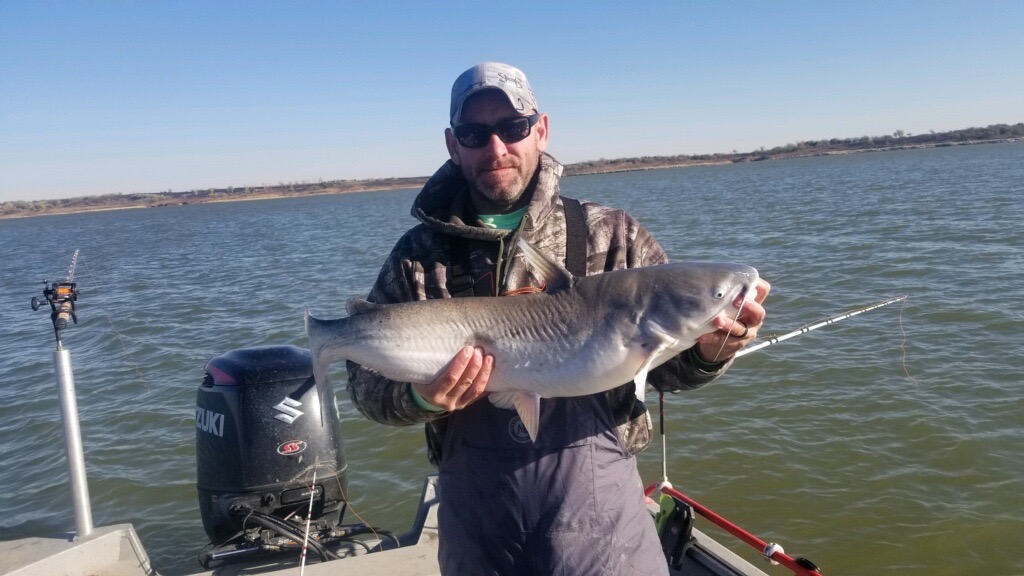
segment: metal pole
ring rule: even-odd
[[[58,347],[54,353],[59,399],[64,431],[65,443],[74,509],[77,536],[80,538],[89,536],[93,531],[93,523],[88,488],[74,382],[69,351],[61,347],[58,340]]]

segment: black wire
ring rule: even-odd
[[[400,540],[390,531],[371,526],[364,524],[354,524],[350,525],[340,525],[333,527],[331,537],[321,539],[325,542],[344,542],[361,546],[370,554],[375,549],[365,542],[354,538],[356,536],[366,534],[373,534],[380,537],[387,537],[394,542],[396,547],[402,547]],[[383,539],[376,546],[383,551]]]
[[[255,523],[278,532],[301,545],[305,539],[304,535],[286,522],[275,517],[255,510],[247,511],[247,520],[250,519]],[[328,550],[318,541],[314,539],[308,539],[308,546],[314,549],[321,557],[324,561],[340,559],[338,555]]]
[[[265,520],[274,526],[278,526],[282,531],[286,531],[286,535],[290,536],[292,540],[301,545],[306,540],[305,535],[296,528],[284,521],[270,515],[258,512],[255,517]],[[329,551],[318,541],[314,539],[308,539],[308,546],[316,550],[325,561],[333,559],[339,559],[340,557]],[[269,528],[273,526],[265,526]]]
[[[243,529],[232,536],[222,541],[219,545],[211,544],[203,549],[222,546],[246,534],[244,524],[250,522],[271,530],[287,538],[300,546],[306,538],[298,527],[281,518],[245,507],[241,507],[232,511],[236,514],[243,517]],[[353,536],[372,533],[379,536],[388,538],[398,547],[402,546],[400,540],[390,531],[362,524],[335,527],[339,534],[337,541],[360,546],[369,554],[375,550],[366,542],[353,538]],[[307,546],[316,551],[323,561],[340,559],[339,555],[328,549],[324,544],[329,538],[325,538],[323,542],[316,539],[308,539]],[[209,567],[200,560],[200,564],[207,568]],[[378,545],[383,549],[383,540]]]
[[[340,541],[361,546],[367,553],[372,553],[373,551],[371,547],[367,543],[360,540],[347,538],[341,538]]]
[[[371,533],[379,537],[386,537],[390,539],[394,543],[396,547],[402,547],[401,541],[394,535],[392,531],[382,529],[364,524],[354,524],[356,525],[343,526],[339,527],[341,530],[341,537],[346,538],[352,536]],[[383,538],[379,544],[383,550]]]

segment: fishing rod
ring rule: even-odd
[[[764,341],[746,348],[736,353],[734,357],[740,357],[778,343],[806,333],[816,329],[851,317],[872,310],[897,302],[902,301],[907,299],[908,295],[903,295],[850,311],[835,317],[830,317],[815,323],[807,325],[786,334],[779,336],[773,336],[768,338]]]
[[[75,249],[65,281],[44,281],[43,300],[35,296],[31,300],[32,311],[37,311],[46,303],[52,308],[50,318],[56,340],[56,348],[53,354],[69,476],[77,536],[83,538],[92,535],[94,528],[88,486],[74,378],[72,368],[70,351],[63,346],[60,332],[68,327],[68,320],[78,323],[76,303],[79,293],[74,277],[80,250]]]
[[[820,569],[811,561],[803,557],[792,557],[786,554],[781,545],[767,542],[750,533],[675,489],[669,483],[650,484],[645,490],[645,495],[649,496],[656,490],[688,505],[695,511],[716,525],[752,547],[760,551],[765,559],[773,564],[780,564],[793,572],[796,576],[821,576]]]
[[[662,479],[660,483],[649,485],[645,491],[647,497],[656,490],[690,506],[693,510],[720,528],[728,532],[761,552],[764,558],[774,564],[781,564],[799,576],[820,576],[819,568],[807,558],[796,558],[786,555],[781,545],[764,541],[724,518],[713,511],[674,489],[667,475],[667,453],[664,408],[664,392],[659,392],[659,421],[662,440]],[[909,295],[903,295],[855,309],[834,317],[829,317],[780,336],[773,336],[760,343],[746,348],[737,353],[736,357],[742,356],[859,314],[905,300]]]

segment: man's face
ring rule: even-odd
[[[470,184],[473,203],[479,214],[507,213],[521,207],[529,201],[523,195],[539,164],[540,154],[546,149],[548,134],[548,117],[543,113],[526,138],[516,143],[504,143],[496,134],[491,134],[487,143],[481,148],[467,148],[458,143],[450,128],[445,131],[446,142],[452,161],[461,168],[462,173]],[[460,124],[475,123],[493,126],[502,121],[519,115],[501,92],[494,90],[488,90],[472,96],[464,105]]]

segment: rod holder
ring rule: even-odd
[[[58,347],[54,352],[54,358],[60,407],[63,425],[68,468],[74,509],[76,533],[79,538],[87,537],[93,533],[93,523],[84,458],[84,454],[70,353],[58,343]]]

